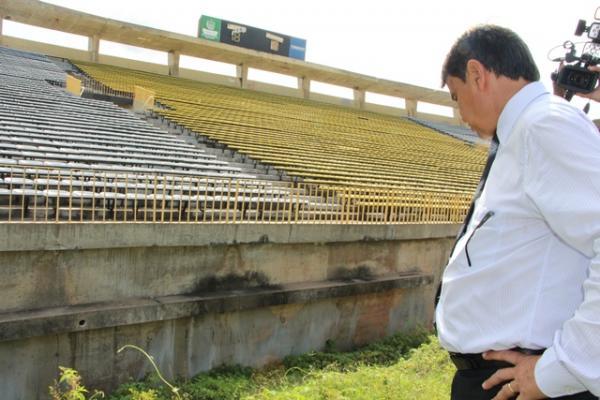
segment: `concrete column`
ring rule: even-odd
[[[76,96],[81,96],[82,92],[82,89],[81,80],[77,79],[71,75],[67,75],[66,82],[66,90],[70,93]]]
[[[100,39],[98,35],[95,35],[88,37],[88,44],[89,60],[92,62],[98,62],[99,50],[99,43]]]
[[[248,69],[247,65],[244,64],[240,64],[236,66],[236,75],[239,81],[239,84],[241,88],[246,88],[247,86],[248,74]]]
[[[179,65],[180,55],[179,51],[169,51],[168,54],[168,59],[169,75],[171,76],[178,77],[179,75]]]
[[[309,79],[305,77],[298,77],[298,89],[302,98],[307,99],[310,97],[310,79]]]
[[[143,113],[150,109],[154,108],[155,98],[155,92],[139,86],[134,86],[134,90],[133,109],[136,112]]]
[[[362,90],[358,88],[354,88],[353,92],[354,94],[354,105],[355,107],[360,109],[364,109],[365,103],[365,90]]]
[[[405,99],[405,107],[407,115],[407,116],[411,117],[415,117],[417,113],[417,107],[418,101],[413,99]]]
[[[3,22],[4,16],[0,14],[0,45],[4,44],[3,43]]]

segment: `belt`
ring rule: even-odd
[[[493,360],[485,360],[483,357],[483,353],[469,353],[471,354],[449,352],[450,358],[458,370],[488,369],[497,369],[511,367],[514,365],[505,361]],[[544,349],[536,350],[517,348],[512,349],[512,351],[517,351],[526,355],[540,355],[545,351]]]

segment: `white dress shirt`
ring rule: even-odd
[[[547,92],[542,83],[534,82],[527,85],[511,98],[502,111],[497,126],[499,148],[484,190],[476,203],[473,215],[465,234],[458,242],[443,275],[442,293],[435,313],[440,343],[451,352],[476,353],[514,348],[547,349],[538,362],[535,371],[535,379],[542,392],[551,398],[588,390],[600,396],[600,135],[594,124],[581,112],[562,99]]]

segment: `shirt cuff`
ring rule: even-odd
[[[537,385],[544,395],[551,398],[569,395],[585,391],[587,390],[564,366],[558,358],[554,348],[550,346],[536,362],[534,377]]]

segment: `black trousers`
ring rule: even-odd
[[[452,382],[451,397],[452,400],[491,400],[498,392],[503,385],[499,385],[489,390],[484,390],[481,386],[483,382],[496,372],[498,368],[490,368],[486,369],[469,369],[457,371]],[[589,392],[585,392],[572,395],[560,397],[557,399],[574,400],[598,400],[598,398]]]

